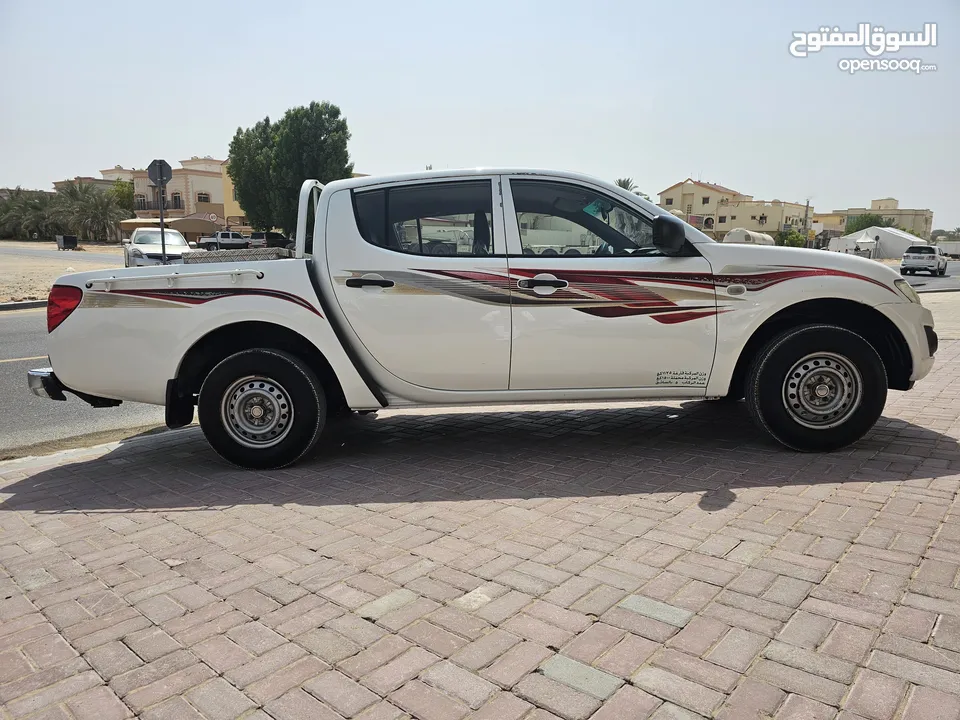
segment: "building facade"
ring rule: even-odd
[[[911,234],[924,239],[929,239],[933,226],[933,212],[928,209],[910,209],[900,208],[898,199],[888,197],[872,200],[869,208],[849,208],[845,210],[835,210],[830,213],[816,213],[815,221],[823,223],[824,229],[834,236],[845,234],[848,222],[866,214],[879,215],[888,223],[900,228]]]
[[[181,167],[172,169],[172,178],[166,185],[163,200],[164,214],[171,217],[182,217],[196,213],[215,214],[221,220],[224,214],[223,182],[221,169],[223,162],[210,156],[201,157],[196,156],[179,162]],[[134,187],[134,208],[137,217],[146,218],[159,217],[160,203],[159,189],[150,182],[146,169],[126,168],[119,165],[100,171],[101,178],[79,176],[74,179],[54,182],[55,189],[59,190],[78,181],[98,186],[105,190],[110,188],[117,179],[132,183]]]
[[[868,214],[876,214],[882,216],[884,220],[909,233],[924,239],[928,239],[933,228],[933,212],[928,209],[900,209],[899,201],[894,198],[883,198],[876,200],[872,200],[870,208],[851,208],[845,211],[848,222],[861,215]]]
[[[765,201],[754,200],[753,196],[716,184],[697,181],[688,178],[659,193],[659,206],[672,212],[717,239],[721,239],[728,231],[738,228],[769,234],[792,229],[803,233],[805,216],[808,228],[812,219],[813,207],[808,208],[805,203],[784,202],[779,200]]]
[[[53,184],[56,192],[60,192],[68,186],[77,184],[92,185],[99,187],[102,190],[107,190],[111,188],[113,184],[113,179],[96,178],[85,176],[78,176],[72,179],[68,179],[54,182]]]

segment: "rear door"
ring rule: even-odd
[[[686,257],[665,257],[652,245],[652,218],[601,189],[578,183],[521,176],[507,178],[504,184],[504,211],[513,298],[513,337],[510,390],[657,388],[668,394],[696,396],[704,394],[715,354],[717,305],[710,264],[692,250]]]
[[[473,176],[462,178],[394,184],[333,193],[327,216],[327,259],[337,301],[354,332],[375,361],[396,378],[421,387],[443,390],[506,390],[508,383],[510,348],[510,295],[497,176]]]

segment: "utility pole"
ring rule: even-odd
[[[804,242],[805,246],[811,246],[812,244],[809,239],[808,235],[809,231],[808,222],[809,207],[810,203],[808,198],[806,201],[803,224]]]

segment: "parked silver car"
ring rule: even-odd
[[[159,228],[138,228],[133,231],[130,239],[123,239],[125,267],[148,266],[162,264],[162,257],[161,234]],[[165,227],[164,231],[167,259],[168,263],[181,263],[183,254],[197,247],[195,243],[189,243],[179,231]]]

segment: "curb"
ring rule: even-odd
[[[918,293],[922,294],[943,293],[947,293],[960,292],[960,287],[955,288],[933,288],[924,290],[919,288],[914,288]]]
[[[47,300],[35,300],[31,301],[21,301],[0,303],[0,311],[17,310],[42,308],[47,306]]]

